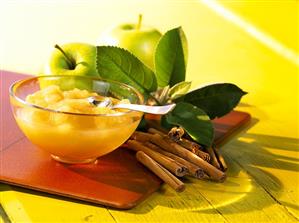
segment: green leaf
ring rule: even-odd
[[[190,92],[184,96],[184,101],[192,104],[204,110],[209,116],[212,120],[216,117],[220,117],[228,113],[238,104],[240,100],[243,95],[248,94],[237,86],[233,84],[227,83],[223,83],[221,84],[214,84],[203,87]]]
[[[180,82],[175,85],[169,90],[169,94],[168,95],[171,100],[174,100],[186,94],[190,88],[191,86],[191,82],[187,82],[183,81],[184,82]]]
[[[185,76],[187,61],[187,41],[184,33],[181,27],[178,27],[167,32],[163,35],[158,44],[156,49],[155,56],[155,68],[158,82],[158,86],[163,87],[169,85],[171,87],[177,83],[185,80]]]
[[[108,46],[97,46],[97,66],[98,72],[100,76],[106,79],[114,80],[120,82],[125,83],[134,87],[147,97],[150,92],[157,90],[157,81],[154,73],[138,59],[132,54],[128,51],[124,49],[116,47]]]
[[[207,146],[211,146],[214,136],[214,131],[213,126],[209,118],[206,113],[202,110],[191,104],[183,102],[179,102],[176,106],[173,111],[164,116],[162,120],[162,123],[170,124],[180,126],[185,129],[188,134],[196,141],[201,144]]]

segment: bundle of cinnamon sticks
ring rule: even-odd
[[[136,155],[137,160],[148,168],[166,183],[178,192],[182,192],[185,188],[184,183],[179,178],[186,176],[191,176],[200,179],[209,179],[218,182],[223,182],[226,178],[225,170],[227,170],[227,166],[223,158],[219,152],[218,149],[213,146],[206,149],[193,141],[183,137],[184,133],[182,128],[174,128],[168,132],[160,126],[152,124],[150,128],[145,132],[135,131],[126,144],[128,148],[137,152]]]

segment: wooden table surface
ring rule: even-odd
[[[248,112],[252,115],[253,119],[249,126],[222,147],[221,150],[229,165],[228,178],[224,183],[216,183],[189,179],[186,189],[183,193],[176,193],[165,184],[148,199],[135,208],[130,210],[122,211],[65,199],[55,196],[51,196],[2,184],[0,185],[1,217],[0,222],[109,222],[117,223],[132,222],[266,222],[299,222],[299,178],[298,85],[298,1],[264,1],[252,3],[241,1],[223,1],[219,4],[211,1],[194,2],[195,6],[193,13],[198,12],[205,14],[206,18],[204,22],[199,23],[200,29],[198,33],[187,30],[189,34],[190,56],[187,78],[193,81],[193,87],[207,82],[224,81],[236,83],[250,93],[243,100],[237,109]],[[195,43],[196,34],[200,34],[200,43]]]

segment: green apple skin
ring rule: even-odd
[[[93,76],[99,76],[96,67],[96,55],[97,57],[96,47],[93,45],[85,43],[69,43],[61,46],[64,52],[72,59],[73,59],[76,65],[74,69],[70,68],[67,62],[65,56],[57,49],[55,47],[51,55],[48,63],[45,68],[45,74],[50,75],[52,74],[57,75],[70,75]]]
[[[75,67],[73,68],[69,66],[65,57],[58,49],[54,48],[48,63],[45,68],[43,75],[61,75],[84,76],[99,76],[96,67],[96,58],[97,54],[96,50],[96,46],[90,44],[84,43],[69,43],[60,46],[69,58],[71,58],[75,63]],[[70,78],[67,82],[65,77],[60,80],[50,81],[45,82],[44,80],[41,84],[42,89],[43,88],[52,84],[56,84],[65,90],[67,90],[76,87],[82,89],[90,89],[90,81],[80,80],[74,78]]]
[[[117,46],[128,50],[132,53],[151,69],[154,69],[154,56],[156,47],[162,35],[157,29],[147,26],[142,26],[138,29],[136,28],[136,24],[122,24],[111,29],[103,33],[100,37],[98,41],[98,45],[108,45]]]

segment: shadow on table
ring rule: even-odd
[[[215,208],[223,214],[229,214],[255,211],[262,208],[273,205],[283,192],[283,185],[281,180],[266,170],[268,168],[273,169],[277,169],[296,172],[299,171],[299,159],[294,153],[298,151],[299,139],[292,138],[248,133],[246,132],[259,121],[254,118],[251,123],[231,142],[222,148],[222,152],[228,162],[229,169],[228,174],[228,179],[223,183],[218,183],[203,181],[200,182],[192,179],[185,180],[187,187],[186,191],[180,194],[166,190],[162,187],[158,194],[153,196],[134,209],[128,211],[136,214],[145,212],[156,206],[164,206],[168,208],[180,209],[182,211],[191,211],[201,213],[216,213]],[[279,202],[283,205],[298,210],[299,206],[293,203],[283,202]],[[152,207],[147,206],[150,203]],[[160,201],[157,204],[156,200]]]
[[[220,204],[217,208],[221,213],[228,214],[238,212],[247,212],[272,205],[280,197],[284,190],[282,181],[265,169],[277,169],[295,172],[299,172],[299,159],[295,154],[298,150],[299,140],[294,138],[274,136],[259,134],[246,133],[225,148],[223,152],[226,158],[230,157],[240,168],[228,173],[231,178],[239,176],[242,169],[246,171],[253,179],[251,188],[246,193],[244,190],[244,196],[233,202],[227,202],[223,205]],[[286,202],[278,202],[283,205],[298,210],[299,206],[298,205]]]

